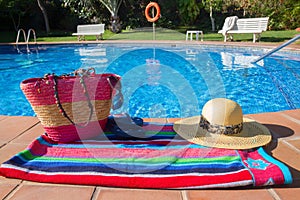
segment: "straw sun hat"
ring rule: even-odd
[[[265,145],[271,141],[271,135],[268,129],[261,124],[253,120],[244,117],[240,105],[231,100],[223,98],[217,98],[209,101],[204,105],[201,116],[198,116],[182,119],[174,123],[173,129],[182,137],[193,143],[199,144],[205,146],[230,149],[248,149]]]

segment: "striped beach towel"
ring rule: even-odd
[[[287,166],[270,156],[261,148],[246,150],[234,150],[211,148],[193,144],[179,137],[172,129],[172,124],[160,124],[146,123],[144,127],[147,137],[139,140],[121,140],[115,135],[109,132],[93,140],[87,140],[65,144],[52,142],[44,135],[34,140],[29,147],[1,165],[0,172],[2,176],[40,182],[106,186],[113,187],[144,188],[171,188],[175,189],[190,188],[220,188],[242,186],[258,186],[282,184],[287,184],[292,182],[291,174]]]

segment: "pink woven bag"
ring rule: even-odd
[[[106,125],[108,115],[110,114],[110,110],[112,107],[112,98],[114,91],[120,91],[121,87],[120,80],[120,76],[113,74],[95,74],[94,69],[83,70],[82,69],[76,71],[74,76],[67,75],[59,76],[52,74],[45,75],[43,78],[31,78],[21,82],[21,89],[30,103],[33,109],[40,121],[48,137],[54,141],[59,142],[70,142],[82,139],[86,139],[94,137],[102,133]]]

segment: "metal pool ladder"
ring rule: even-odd
[[[268,52],[262,56],[250,63],[254,63],[258,62],[264,58],[285,47],[294,42],[300,38],[300,34],[296,36],[283,44],[277,47],[269,52]]]
[[[27,54],[28,53],[30,53],[29,42],[31,32],[32,32],[35,45],[36,43],[37,45],[36,38],[36,34],[34,30],[34,28],[33,30],[32,28],[28,30],[28,34],[26,38],[26,34],[24,29],[19,29],[17,35],[16,42],[16,46],[18,53],[22,53],[21,52],[18,47],[20,36],[21,33],[23,33],[24,41],[26,45]]]

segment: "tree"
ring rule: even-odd
[[[13,24],[14,29],[15,29],[17,32],[20,27],[21,23],[21,19],[26,15],[31,8],[32,6],[32,2],[28,1],[18,0],[3,0],[1,1],[0,2],[0,6],[11,19]]]
[[[219,11],[220,11],[222,7],[222,2],[224,1],[220,0],[207,0],[203,2],[203,4],[206,10],[209,10],[209,14],[211,22],[211,30],[214,31],[215,31],[215,20],[213,16],[213,12],[214,10]]]
[[[282,10],[283,12],[282,20],[285,22],[285,27],[283,28],[290,28],[294,29],[300,27],[300,1],[298,0],[290,0],[284,2],[285,6],[286,9]]]
[[[46,32],[49,33],[50,31],[50,29],[48,17],[46,10],[42,2],[40,1],[42,0],[37,0],[38,5],[43,15],[46,29]]]
[[[86,19],[90,19],[91,21],[92,16],[95,15],[96,11],[93,5],[93,1],[91,0],[61,0],[63,1],[63,5],[62,6],[66,8],[69,8],[70,10],[81,18]]]
[[[99,2],[105,6],[111,14],[111,18],[110,23],[111,21],[110,30],[116,33],[121,31],[121,24],[118,16],[118,12],[123,0],[72,0],[63,0],[65,8],[66,7],[70,7],[71,10],[75,13],[77,13],[80,17],[85,18],[89,18],[91,21],[91,17],[97,14],[98,6],[97,8],[97,3]]]
[[[37,9],[36,5],[35,0],[30,0],[26,1],[22,0],[4,0],[0,1],[0,8],[1,8],[6,11],[11,19],[15,30],[17,31],[20,27],[21,23],[21,19],[22,19],[30,14],[34,13]],[[41,1],[42,0],[36,0],[37,3],[39,7],[43,14],[47,32],[47,34],[50,30],[47,13]]]
[[[202,3],[197,0],[178,0],[179,7],[179,11],[181,18],[185,25],[190,25],[194,24],[195,20],[196,20],[200,13],[200,9],[202,8]]]
[[[121,25],[120,20],[118,16],[118,12],[122,2],[124,1],[122,0],[99,0],[109,11],[111,14],[111,21],[110,19],[111,24],[110,29],[111,31],[116,33],[121,32]]]

